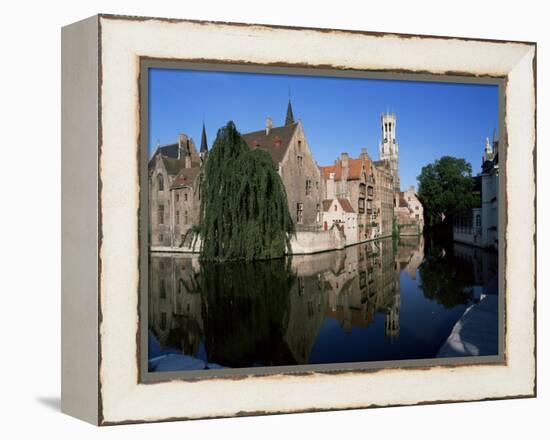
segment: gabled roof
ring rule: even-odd
[[[323,211],[325,212],[329,210],[331,205],[333,201],[333,199],[327,199],[323,200]]]
[[[353,213],[355,212],[351,205],[350,201],[348,199],[338,198],[338,200],[344,211],[349,213]]]
[[[349,200],[347,199],[341,198],[337,198],[337,200],[340,205],[344,211],[345,212],[351,213],[355,213],[355,212]],[[329,211],[330,207],[335,199],[326,199],[324,200],[323,201],[323,209],[325,212]]]
[[[160,147],[161,146],[157,147],[157,148],[149,160],[148,165],[149,170],[153,169],[156,162],[157,156],[167,157],[177,159],[178,155],[178,145],[176,142],[175,144],[171,144]]]
[[[163,156],[172,158],[177,159],[178,157],[178,150],[179,146],[178,142],[173,144],[169,144],[161,147],[158,147],[157,152],[159,152]]]
[[[277,164],[282,161],[290,144],[290,142],[299,123],[292,123],[294,124],[271,128],[267,135],[265,129],[241,135],[251,149],[259,148],[269,153],[274,163]]]
[[[157,148],[149,160],[149,169],[153,168],[155,164],[156,157],[159,155],[170,158],[174,159],[178,159],[179,151],[179,144],[177,141],[176,143],[168,144],[162,146],[158,146]],[[189,142],[190,154],[194,152],[196,153],[196,147],[194,143],[193,139],[186,136],[186,138]],[[184,150],[181,152],[185,154]]]
[[[182,188],[186,186],[193,186],[195,182],[196,178],[200,171],[200,167],[196,166],[189,168],[182,168],[177,175],[171,188],[174,189]]]
[[[169,157],[162,157],[162,160],[166,169],[167,173],[170,175],[174,175],[178,174],[181,169],[185,166],[185,162],[184,160],[176,159]]]

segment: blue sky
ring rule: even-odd
[[[378,159],[378,147],[381,135],[380,114],[388,109],[396,114],[400,161],[401,189],[417,184],[416,179],[423,166],[444,155],[451,155],[464,158],[472,164],[474,175],[479,171],[486,136],[492,138],[493,130],[498,127],[498,89],[496,85],[481,85],[385,80],[245,73],[214,72],[168,69],[151,69],[149,73],[149,148],[151,153],[159,140],[161,144],[175,143],[179,132],[183,132],[191,136],[199,148],[203,119],[206,126],[209,148],[213,143],[217,130],[232,119],[241,133],[264,129],[266,116],[271,116],[275,127],[283,125],[290,91],[294,116],[301,119],[313,155],[319,165],[331,165],[341,152],[346,152],[355,158],[365,147],[372,159]]]

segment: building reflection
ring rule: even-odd
[[[313,255],[295,256],[290,260],[272,260],[267,262],[211,264],[181,255],[150,255],[149,300],[149,328],[162,347],[171,347],[190,357],[204,356],[206,361],[229,367],[307,364],[320,329],[325,319],[334,318],[346,333],[351,333],[354,328],[368,327],[379,313],[385,318],[384,332],[389,341],[398,338],[400,333],[400,273],[405,270],[413,279],[423,258],[424,245],[422,237],[410,237],[396,247],[390,239],[374,241],[340,250]]]

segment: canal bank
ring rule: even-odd
[[[290,240],[291,252],[284,255],[307,255],[346,249],[345,248],[392,237],[391,233],[348,244],[337,228],[326,231],[312,232],[302,231],[298,232]],[[195,241],[188,240],[178,247],[170,246],[150,246],[150,252],[155,253],[180,254],[187,254],[200,255],[201,241],[199,236]],[[420,235],[404,234],[404,237],[418,236]]]

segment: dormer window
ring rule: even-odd
[[[157,179],[158,191],[163,191],[164,189],[164,179],[162,174],[158,174]]]

